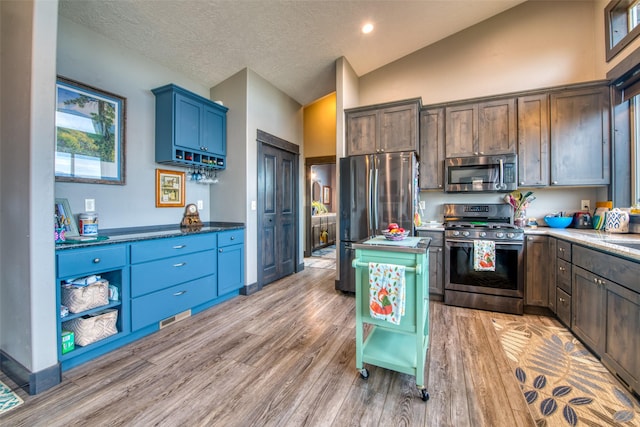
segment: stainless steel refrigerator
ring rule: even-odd
[[[352,244],[368,237],[382,234],[382,230],[387,228],[389,223],[395,223],[414,234],[413,223],[418,194],[417,160],[414,152],[392,153],[344,157],[340,159],[340,201],[339,205],[340,225],[340,277],[335,289],[347,292],[355,292],[355,274],[351,264],[355,254]]]

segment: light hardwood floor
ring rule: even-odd
[[[0,425],[9,426],[304,426],[535,426],[494,331],[490,318],[520,317],[446,306],[435,301],[430,304],[431,333],[425,381],[431,397],[427,403],[420,399],[414,377],[371,366],[369,380],[362,380],[355,367],[355,327],[354,298],[334,291],[335,271],[307,267],[303,272],[287,277],[250,296],[240,296],[175,324],[141,340],[64,373],[61,384],[34,397],[20,391],[24,404],[0,417]],[[546,317],[527,316],[531,321],[550,322]]]

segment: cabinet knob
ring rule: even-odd
[[[442,188],[442,184],[439,184],[438,187],[441,188]]]
[[[564,252],[564,248],[559,248],[557,249],[561,252]]]
[[[231,240],[235,240],[235,236],[231,236],[230,239]]]
[[[562,303],[566,302],[565,301],[565,299],[561,297],[560,296],[559,301]]]
[[[96,264],[100,262],[101,261],[100,258],[94,258],[93,261],[94,264]]]
[[[527,238],[528,241],[533,241],[533,237],[530,236],[528,237]]]
[[[522,181],[521,180],[520,185],[524,185],[525,183],[526,182]]]
[[[559,267],[559,269],[561,272],[565,271],[565,268],[563,267]]]
[[[438,248],[437,252],[438,250],[438,252],[442,252],[442,248]]]
[[[223,253],[223,249],[221,247],[219,250],[219,253]]]
[[[556,185],[557,183],[558,185],[558,181],[552,181],[552,184]]]

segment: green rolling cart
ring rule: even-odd
[[[430,238],[410,237],[402,241],[387,241],[382,235],[353,245],[356,250],[356,256],[351,265],[356,269],[356,367],[364,380],[370,375],[364,364],[369,364],[414,376],[423,401],[429,400],[429,395],[424,386],[425,363],[429,340],[428,247]],[[385,320],[372,317],[370,313],[369,286],[369,263],[379,263],[405,266],[405,291],[406,299],[405,312],[398,325]],[[371,324],[370,333],[364,338],[364,323]]]

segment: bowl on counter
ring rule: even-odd
[[[572,222],[574,217],[570,216],[566,217],[558,216],[545,216],[544,219],[547,224],[549,227],[556,228],[565,228],[569,226]]]
[[[399,241],[403,240],[408,236],[409,232],[410,231],[406,230],[402,232],[395,232],[393,233],[387,230],[383,230],[382,233],[384,237],[388,240],[395,241]]]

